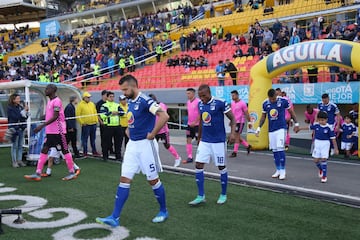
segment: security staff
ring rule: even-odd
[[[156,56],[157,62],[160,62],[161,54],[162,56],[163,52],[161,44],[160,43],[156,46],[155,51],[157,55]]]
[[[60,76],[58,72],[58,71],[55,70],[52,75],[52,79],[54,83],[59,83],[60,81]]]
[[[50,80],[50,76],[48,72],[46,72],[45,75],[45,81],[48,82],[52,82]]]
[[[124,75],[125,70],[126,66],[125,61],[126,63],[124,56],[122,55],[121,54],[120,59],[118,63],[119,67],[119,73],[121,76]]]
[[[43,71],[42,71],[39,76],[39,82],[48,82],[48,79]]]
[[[93,68],[93,74],[95,78],[96,76],[96,85],[99,85],[100,69],[100,67],[99,62],[96,62],[95,66]]]
[[[107,101],[101,106],[100,111],[100,115],[102,119],[105,126],[105,135],[104,139],[105,141],[104,148],[102,151],[104,160],[108,160],[109,153],[111,146],[112,141],[114,138],[113,144],[115,148],[115,157],[117,161],[122,161],[121,152],[121,147],[120,143],[122,136],[122,132],[120,124],[120,116],[123,116],[124,114],[123,110],[120,107],[118,103],[114,102],[114,93],[110,91],[107,94]]]
[[[128,68],[128,72],[134,72],[135,70],[135,59],[133,54],[131,53],[128,58],[129,65]]]

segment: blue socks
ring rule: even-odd
[[[204,196],[204,170],[202,169],[196,169],[196,181],[198,189],[198,195],[200,196]]]
[[[113,218],[118,219],[121,213],[123,207],[129,195],[130,188],[130,184],[126,183],[120,183],[118,187],[115,199],[114,207],[112,215]]]
[[[323,173],[323,177],[327,177],[327,161],[322,161],[320,162],[321,166],[321,169]]]
[[[221,185],[221,193],[222,195],[226,195],[227,189],[228,175],[227,170],[225,167],[224,169],[220,171],[221,177],[220,175]]]
[[[160,211],[163,212],[167,212],[166,204],[165,191],[165,190],[160,180],[156,183],[156,184],[152,186],[153,191],[158,202],[160,206]]]
[[[319,170],[322,170],[322,167],[320,162],[317,162],[316,165]]]
[[[285,169],[286,158],[285,153],[284,151],[279,151],[278,153],[279,157],[280,169],[283,170]]]
[[[280,159],[279,152],[273,152],[274,160],[275,165],[277,170],[280,170]]]

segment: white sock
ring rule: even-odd
[[[74,170],[76,170],[80,169],[78,165],[74,163]]]
[[[49,175],[51,175],[51,168],[47,168],[46,173]]]

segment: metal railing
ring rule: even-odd
[[[203,83],[209,84],[211,86],[218,86],[218,79],[214,68],[210,67],[206,67],[194,69],[188,69],[182,66],[176,66],[175,68],[171,66],[165,73],[155,72],[150,71],[145,73],[140,74],[134,73],[139,82],[140,87],[145,89],[154,88],[175,88],[196,87]],[[302,83],[312,83],[331,82],[333,77],[333,82],[340,82],[359,81],[360,77],[352,69],[342,69],[338,72],[329,72],[329,66],[320,65],[322,66],[317,66],[318,70],[317,74],[308,73],[308,69],[305,67],[293,74],[292,71],[285,72],[273,79],[272,83],[287,83],[291,84]],[[250,70],[249,68],[245,70],[238,70],[236,80],[238,85],[248,85],[250,81]],[[229,73],[226,73],[225,78],[225,85],[233,85],[233,80]],[[99,83],[106,84],[107,89],[115,85],[107,84],[110,79],[103,78],[99,79]],[[87,86],[91,88],[91,84],[96,80],[92,78]]]

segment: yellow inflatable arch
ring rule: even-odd
[[[332,65],[342,67],[351,68],[360,73],[360,44],[347,41],[335,40],[316,40],[312,41],[304,42],[283,48],[271,54],[253,66],[250,73],[249,108],[249,112],[251,117],[254,122],[254,130],[258,127],[260,118],[262,113],[262,103],[267,97],[267,93],[268,89],[272,88],[272,79],[282,73],[293,69],[311,65]],[[268,149],[268,124],[265,123],[258,138],[253,134],[248,134],[247,137],[248,142],[256,149]]]

